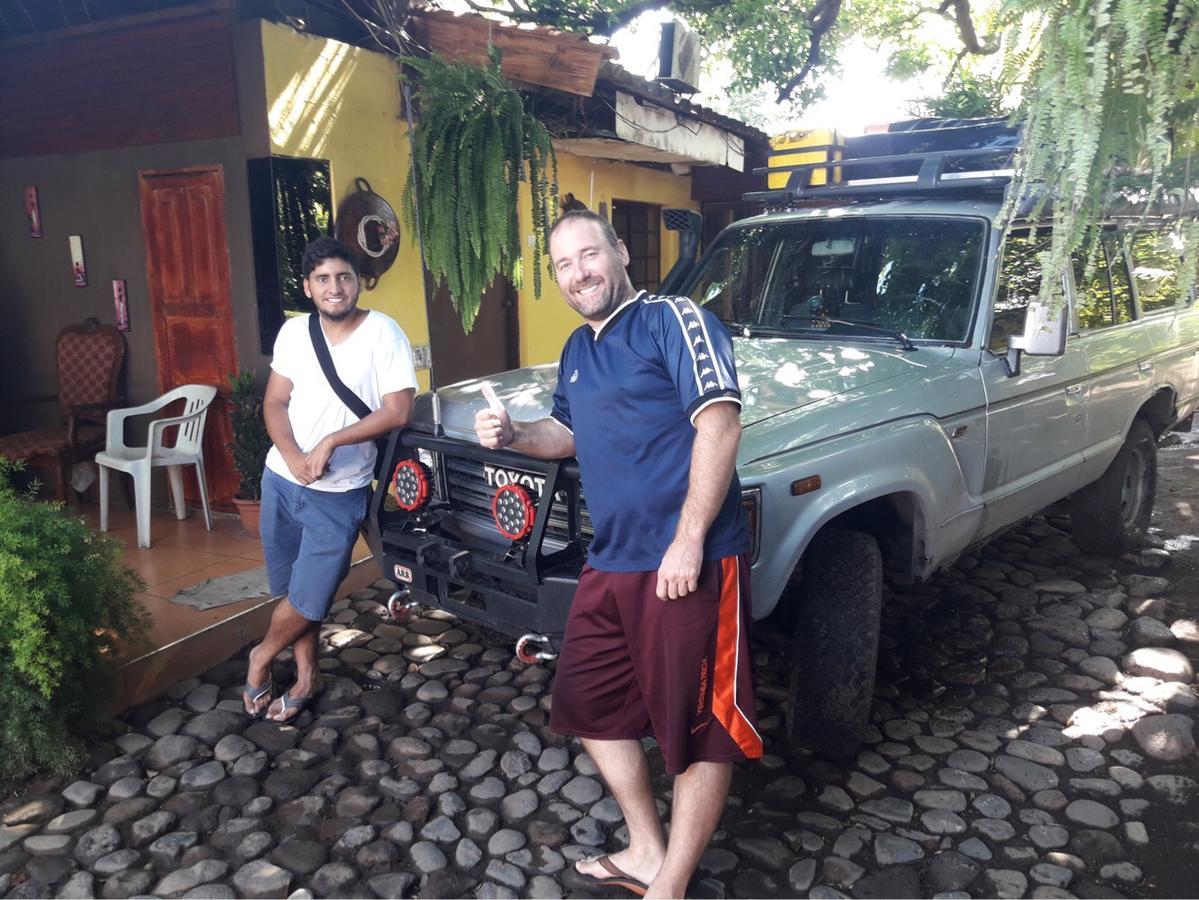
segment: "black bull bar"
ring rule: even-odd
[[[413,599],[513,637],[532,632],[546,636],[554,650],[559,650],[571,601],[586,554],[586,543],[580,535],[579,471],[576,460],[538,460],[507,450],[488,450],[471,443],[408,428],[393,432],[367,514],[367,540],[385,578],[408,590]],[[449,497],[446,457],[521,471],[544,479],[530,536],[513,543],[493,528],[482,528],[477,517],[464,516]],[[396,466],[405,459],[418,459],[419,449],[438,454],[435,498],[423,509],[413,513],[387,506],[388,491]],[[567,540],[562,548],[545,553],[544,544],[554,500],[565,504]]]

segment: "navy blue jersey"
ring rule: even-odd
[[[573,432],[585,494],[595,533],[587,561],[594,569],[617,572],[656,571],[675,534],[678,518],[688,490],[695,416],[711,402],[741,402],[729,332],[715,317],[686,298],[649,295],[643,292],[619,308],[597,332],[585,323],[568,337],[561,357],[552,416]],[[705,539],[705,561],[749,551],[748,531],[740,501],[740,485],[735,472],[725,500]]]

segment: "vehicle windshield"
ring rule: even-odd
[[[964,218],[857,217],[764,223],[726,231],[693,279],[687,294],[730,325],[757,334],[834,335],[879,340],[902,334],[913,340],[956,342],[967,340],[980,276],[985,231],[982,221]]]

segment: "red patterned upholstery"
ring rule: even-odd
[[[119,333],[113,328],[113,334],[99,329],[90,332],[68,328],[60,334],[57,345],[57,365],[59,385],[59,405],[64,417],[69,415],[72,407],[111,402],[115,395],[116,380],[124,353],[124,345]]]
[[[55,456],[69,447],[68,436],[62,427],[37,429],[12,435],[0,437],[0,456],[18,460],[27,460],[40,455]]]
[[[56,465],[59,475],[58,498],[66,500],[66,479],[71,463],[92,458],[97,450],[103,449],[105,437],[104,426],[107,411],[117,405],[117,384],[125,352],[124,340],[115,327],[90,319],[83,324],[66,326],[55,341],[59,389],[56,399],[64,426],[36,429],[16,434],[0,436],[0,456],[25,461],[32,465]]]

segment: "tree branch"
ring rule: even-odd
[[[999,51],[999,43],[993,36],[988,38],[985,42],[980,40],[973,22],[970,0],[946,0],[941,5],[942,12],[946,13],[951,7],[953,11],[953,18],[957,27],[960,39],[967,52],[977,55],[990,55]]]
[[[964,58],[969,52],[968,48],[964,47],[955,55],[953,62],[942,83],[943,90],[948,88],[959,66]]]
[[[464,0],[467,7],[474,12],[483,14],[490,13],[498,13],[506,17],[516,19],[523,21],[525,13],[512,3],[509,4],[513,11],[498,10],[493,6],[476,3],[474,0]]]
[[[489,14],[499,14],[515,22],[547,25],[565,30],[575,30],[602,37],[610,37],[617,31],[629,24],[644,12],[670,7],[671,0],[640,0],[616,13],[610,13],[601,8],[589,17],[567,20],[562,12],[550,12],[521,4],[514,0],[506,0],[509,9],[504,9],[470,0],[463,0],[472,11]]]
[[[406,26],[411,14],[408,0],[365,0],[365,5],[369,13],[382,21],[376,22],[359,13],[349,0],[341,0],[343,6],[362,26],[381,50],[392,55],[403,55],[408,51],[409,39],[406,32]]]
[[[841,8],[841,0],[822,0],[807,17],[809,24],[809,50],[803,66],[780,90],[777,100],[780,104],[789,99],[794,91],[821,60],[820,49],[821,40],[835,24]]]

